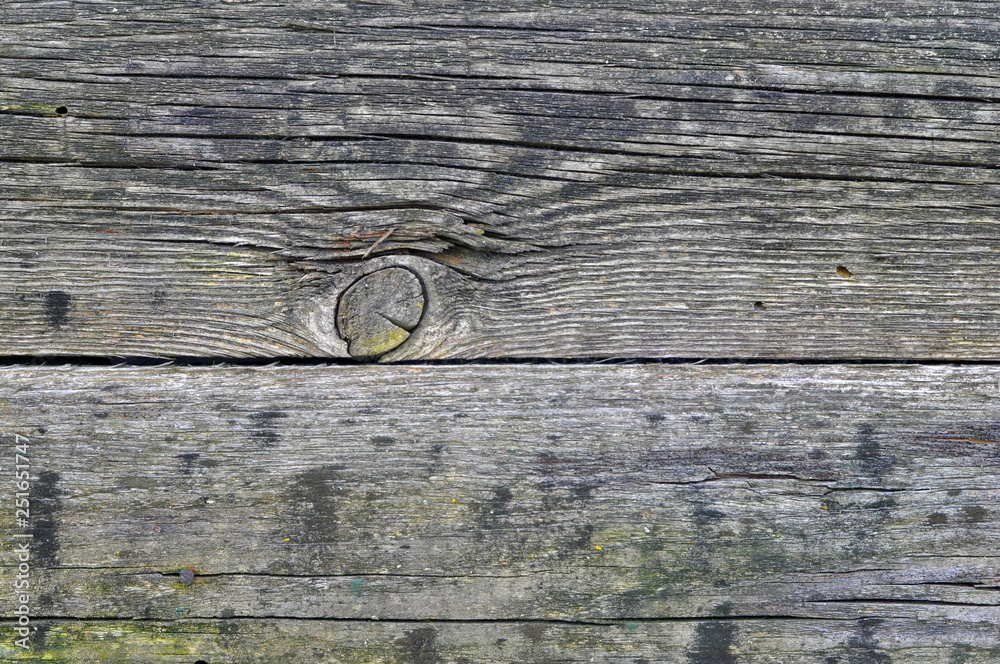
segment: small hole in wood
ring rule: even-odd
[[[61,106],[57,108],[56,109],[56,113],[60,115],[64,115],[68,113],[68,108],[65,106]]]
[[[765,310],[766,308],[763,302],[761,301],[755,301],[753,305],[755,310]]]
[[[193,664],[208,664],[207,661],[203,660],[198,660]]]
[[[852,272],[842,265],[837,265],[836,270],[838,275],[844,278],[849,278],[852,276]]]

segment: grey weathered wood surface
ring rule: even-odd
[[[301,661],[478,662],[530,661],[907,663],[1000,661],[1000,557],[997,550],[1000,485],[1000,368],[981,366],[654,365],[617,366],[101,368],[10,367],[0,370],[0,431],[30,436],[35,482],[36,587],[43,629],[33,656],[61,661],[171,661],[278,662],[299,651]],[[0,592],[0,614],[11,614],[10,596]],[[194,583],[182,585],[177,574],[193,568]],[[0,652],[11,655],[10,639],[0,639]]]
[[[1000,367],[977,365],[598,365],[135,368],[27,366],[24,355],[415,359],[615,357],[1000,360],[1000,109],[1000,2],[796,1],[621,3],[562,0],[504,3],[169,1],[11,2],[0,5],[0,360],[0,436],[30,435],[33,471],[33,651],[11,646],[12,593],[0,591],[0,660],[68,662],[611,662],[875,664],[1000,662],[999,507]],[[13,535],[5,501],[0,536],[6,548]],[[0,585],[8,587],[13,564],[5,547]]]
[[[510,2],[499,5],[401,2],[7,2],[0,9],[0,308],[0,353],[58,355],[348,356],[333,320],[337,296],[361,274],[392,265],[407,265],[425,281],[428,308],[411,338],[384,358],[621,356],[1000,359],[998,120],[1000,91],[1000,5],[995,2],[766,2]]]

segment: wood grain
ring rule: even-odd
[[[512,2],[499,7],[408,3],[117,2],[100,0],[83,5],[11,1],[0,8],[0,307],[0,353],[10,355],[349,357],[333,321],[338,296],[361,275],[396,264],[417,272],[427,287],[427,310],[412,337],[382,359],[557,357],[1000,359],[1000,298],[997,293],[1000,20],[994,2],[697,2],[667,2],[638,8],[613,2]]]
[[[349,661],[362,635],[370,635],[370,653],[391,652],[414,630],[441,646],[434,656],[384,661],[551,661],[553,648],[567,648],[566,661],[825,662],[995,661],[1000,579],[997,556],[1000,411],[1000,369],[989,366],[653,365],[600,366],[65,368],[17,366],[0,369],[0,431],[31,438],[34,611],[60,638],[36,654],[85,653],[99,631],[108,652],[157,639],[149,661],[169,661],[183,637],[158,634],[193,634],[189,655],[226,653],[222,661],[277,661],[305,630],[316,630],[315,658]],[[3,519],[0,537],[12,542],[12,519]],[[9,617],[13,599],[2,593],[0,611]],[[180,583],[184,569],[194,570],[193,584]],[[505,638],[521,659],[500,648]]]

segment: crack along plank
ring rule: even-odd
[[[681,2],[639,9],[609,3],[515,2],[493,9],[446,1],[429,8],[398,4],[296,2],[293,7],[251,3],[126,3],[101,0],[82,8],[7,1],[0,11],[0,308],[0,353],[7,355],[192,356],[350,356],[335,323],[339,295],[367,273],[398,265],[422,278],[427,302],[420,324],[383,360],[486,357],[704,357],[950,359],[1000,359],[1000,298],[997,294],[998,125],[1000,22],[990,3],[915,2]]]
[[[304,620],[336,643],[313,642],[322,654],[344,656],[339,621],[411,621],[428,627],[367,625],[378,648],[390,648],[411,629],[436,629],[434,621],[477,622],[441,628],[434,638],[477,647],[440,656],[440,661],[494,661],[504,655],[485,646],[503,638],[538,653],[587,633],[580,658],[644,657],[660,638],[679,645],[693,661],[758,662],[751,653],[768,651],[780,661],[943,661],[957,651],[976,663],[1000,655],[986,642],[1000,616],[1000,570],[996,551],[1000,416],[1000,369],[985,366],[533,365],[455,367],[5,368],[0,371],[0,424],[13,454],[14,433],[30,439],[31,519],[25,531],[3,520],[4,541],[23,531],[32,534],[32,611],[75,648],[84,648],[93,630],[107,630],[109,644],[152,638],[150,629],[197,629],[210,652],[238,652],[240,629],[285,630],[277,620]],[[539,640],[529,642],[513,620],[539,624]],[[723,643],[712,659],[696,659],[702,643]],[[12,596],[3,594],[0,611],[12,616]],[[143,621],[119,634],[113,621]]]

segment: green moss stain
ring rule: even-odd
[[[51,662],[55,664],[69,664],[77,662],[89,662],[124,663],[133,661],[137,654],[149,657],[204,659],[209,660],[212,653],[218,653],[218,631],[211,625],[186,623],[156,624],[108,621],[102,624],[67,623],[50,625],[40,648],[25,651],[11,646],[13,632],[10,628],[0,629],[0,662]],[[252,644],[248,644],[247,653],[251,652]]]

